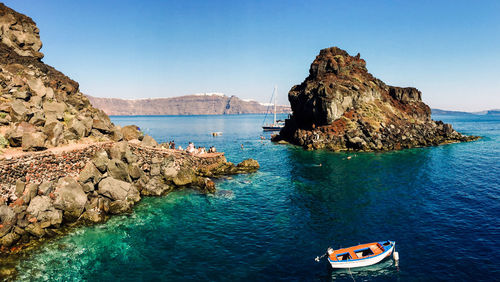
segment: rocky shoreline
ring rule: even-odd
[[[215,193],[215,185],[211,178],[240,173],[250,173],[258,170],[259,164],[254,160],[249,159],[235,165],[227,161],[223,153],[215,153],[199,155],[192,155],[185,152],[144,145],[138,139],[130,142],[106,142],[89,145],[81,149],[56,153],[48,152],[29,153],[19,156],[0,159],[0,257],[18,253],[46,239],[55,237],[64,233],[67,228],[77,225],[103,223],[113,215],[118,214],[129,213],[135,204],[145,196],[163,196],[172,191],[188,187],[196,189],[204,193]]]
[[[159,144],[150,136],[143,134],[137,126],[116,127],[103,111],[92,106],[86,96],[80,92],[78,83],[42,62],[41,43],[38,29],[32,19],[11,9],[0,3],[0,261],[0,277],[16,275],[10,262],[18,255],[29,255],[30,249],[45,240],[62,235],[71,227],[81,224],[93,224],[105,222],[111,215],[129,213],[137,202],[146,196],[161,196],[177,189],[193,188],[205,193],[215,193],[214,178],[232,174],[256,172],[259,168],[257,161],[249,159],[235,165],[227,161],[223,153],[189,154],[183,151],[167,149]]]
[[[395,150],[477,140],[478,136],[466,136],[454,130],[451,125],[431,120],[431,110],[422,100],[422,94],[418,89],[410,87],[403,88],[388,85],[371,75],[366,68],[366,63],[359,55],[351,56],[345,51],[336,47],[322,49],[311,65],[308,77],[299,85],[293,86],[288,95],[293,114],[285,123],[284,127],[279,134],[273,137],[273,141],[284,141],[301,146],[308,150],[323,149],[335,151],[382,151]]]

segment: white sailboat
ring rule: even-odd
[[[273,122],[272,124],[266,124],[262,126],[263,130],[266,131],[280,131],[284,126],[284,122],[282,121],[276,120],[276,108],[277,86],[275,86],[274,89],[273,94],[271,99],[275,98],[274,99],[274,103],[273,112],[274,115]],[[267,118],[267,114],[266,112],[266,116]],[[264,121],[265,123],[265,118]]]

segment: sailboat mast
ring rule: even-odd
[[[274,123],[272,124],[276,124],[276,101],[277,91],[277,87],[275,84],[274,91]]]

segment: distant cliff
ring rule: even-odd
[[[223,94],[200,94],[183,96],[168,98],[157,98],[129,100],[116,98],[103,98],[87,96],[94,107],[101,109],[108,115],[213,115],[236,114],[265,113],[268,106],[255,101],[249,101],[243,100],[235,96],[230,97]],[[277,106],[277,113],[289,113],[292,109],[288,106]]]
[[[358,55],[352,57],[345,51],[336,47],[322,49],[310,67],[309,76],[300,84],[292,87],[288,95],[293,113],[278,136],[274,137],[275,142],[283,140],[311,149],[375,151],[393,150],[475,140],[479,137],[462,135],[453,129],[451,125],[431,120],[431,109],[422,102],[422,94],[418,89],[410,87],[404,88],[387,85],[368,72],[365,61]]]

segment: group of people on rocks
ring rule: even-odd
[[[189,143],[185,151],[190,154],[193,155],[203,154],[208,153],[214,153],[216,152],[216,148],[213,146],[210,147],[208,151],[207,151],[205,147],[195,147],[193,142],[189,142]],[[179,150],[181,151],[183,150],[182,146],[179,145],[176,149],[175,145],[175,141],[173,140],[168,142],[167,147],[169,149]]]

